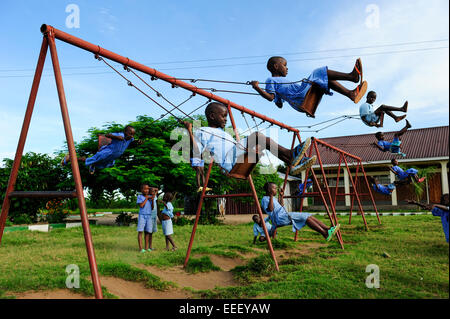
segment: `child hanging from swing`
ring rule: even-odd
[[[259,215],[254,214],[256,215],[251,216],[254,223],[253,228],[254,239],[253,240],[253,244],[255,244],[258,238],[259,242],[263,242],[266,240],[266,236],[263,228],[263,224],[262,223],[264,222],[269,235],[270,236],[274,235],[273,234],[272,226],[269,222],[270,218],[268,217],[264,219],[264,221],[263,222],[259,216]]]
[[[441,196],[440,204],[421,204],[420,202],[413,200],[407,200],[408,203],[417,205],[422,208],[431,211],[433,216],[437,216],[441,217],[441,220],[445,237],[448,244],[449,242],[449,194],[447,193]]]
[[[406,124],[404,128],[394,134],[394,138],[393,138],[392,142],[385,141],[384,137],[384,133],[380,132],[376,132],[375,136],[378,141],[377,143],[373,143],[378,149],[384,152],[388,152],[388,151],[394,154],[398,154],[404,157],[407,155],[403,153],[402,153],[400,148],[401,142],[400,138],[410,127],[411,129],[411,125],[408,120],[405,120]]]
[[[347,97],[355,103],[358,103],[365,93],[367,89],[367,82],[362,79],[362,60],[358,58],[353,69],[350,73],[345,73],[331,70],[326,66],[315,69],[307,80],[291,82],[286,78],[288,71],[287,62],[285,58],[278,56],[272,56],[267,63],[267,68],[272,75],[266,81],[265,90],[261,89],[258,81],[251,81],[250,84],[261,96],[269,101],[273,101],[281,109],[284,101],[290,104],[292,108],[303,113],[302,106],[307,93],[313,84],[319,87],[328,95],[334,95],[330,90],[331,89]],[[339,81],[361,82],[354,90],[349,90],[339,83]]]
[[[264,212],[269,215],[272,225],[272,232],[275,232],[276,228],[289,225],[292,225],[293,232],[300,230],[306,225],[323,236],[326,241],[330,241],[332,237],[340,228],[340,224],[330,227],[327,226],[309,213],[303,212],[287,212],[284,207],[283,203],[282,190],[280,190],[280,203],[275,197],[277,194],[277,185],[272,182],[268,182],[264,185],[265,195],[261,201],[261,207]]]
[[[406,117],[406,114],[401,116],[396,116],[392,111],[398,111],[406,113],[408,106],[408,101],[406,101],[402,107],[398,107],[388,106],[383,104],[374,110],[373,108],[373,104],[375,101],[377,96],[375,91],[369,91],[366,97],[366,102],[361,105],[359,110],[361,119],[367,126],[376,127],[378,128],[383,127],[384,114],[386,114],[393,118],[397,123]]]
[[[367,179],[373,190],[381,194],[391,196],[393,191],[395,190],[396,186],[400,185],[400,183],[396,181],[392,183],[386,185],[382,184],[375,178],[371,176],[368,176]]]
[[[417,183],[421,183],[426,179],[425,177],[419,178],[417,174],[419,170],[412,168],[410,168],[405,171],[400,167],[398,165],[398,160],[396,159],[392,159],[391,162],[393,166],[389,168],[399,179],[402,182],[410,184],[413,180]]]
[[[229,134],[224,131],[228,115],[228,110],[226,106],[217,102],[212,102],[205,108],[205,113],[208,123],[208,127],[201,127],[192,133],[192,123],[185,121],[183,122],[189,133],[190,139],[193,144],[193,161],[200,164],[202,155],[206,149],[211,154],[215,162],[228,173],[232,170],[236,163],[242,163],[245,155],[256,150],[262,151],[266,149],[285,163],[293,168],[290,173],[294,175],[312,166],[316,160],[316,156],[309,158],[304,156],[311,143],[311,138],[307,139],[292,150],[283,147],[259,132],[255,132],[238,142]],[[198,176],[205,166],[201,165],[192,166]],[[255,155],[255,163],[257,163],[260,155]],[[252,160],[249,155],[249,160]]]
[[[143,143],[142,140],[135,140],[134,137],[135,133],[135,129],[131,125],[127,125],[123,132],[115,133],[111,133],[105,134],[105,137],[112,139],[110,143],[101,147],[96,154],[88,158],[84,157],[78,157],[78,161],[85,162],[85,165],[89,168],[89,172],[94,175],[95,169],[102,169],[114,166],[115,160],[121,156],[129,146],[140,145]],[[70,163],[70,159],[69,154],[66,154],[61,163],[62,166],[66,166]]]

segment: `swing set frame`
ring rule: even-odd
[[[207,98],[221,103],[227,106],[233,128],[239,142],[239,134],[231,110],[235,109],[293,133],[291,149],[293,149],[296,140],[301,143],[299,130],[273,119],[182,81],[108,50],[59,30],[49,25],[43,24],[40,29],[43,35],[43,39],[29,97],[22,127],[0,215],[0,245],[3,234],[12,198],[77,198],[81,219],[95,297],[99,299],[103,297],[89,224],[81,177],[75,148],[63,83],[55,41],[57,39],[92,53],[97,57],[103,57],[121,64],[125,67],[134,69],[151,76],[152,79],[159,79],[171,83],[173,88],[180,87]],[[48,49],[50,50],[53,69],[69,154],[75,186],[75,191],[40,191],[36,192],[22,191],[15,191],[15,186],[34,107],[39,86]],[[259,215],[263,221],[262,212],[251,174],[252,166],[248,168],[234,177],[248,180],[252,193],[246,194],[206,195],[206,189],[213,163],[211,162],[208,168],[205,184],[200,199],[184,265],[187,266],[204,198],[248,197],[253,196]],[[266,236],[269,249],[278,271],[279,269],[270,238],[263,222],[263,228]],[[328,214],[332,225],[337,224],[337,216]],[[285,189],[290,168],[288,165],[283,186],[283,190]],[[338,239],[343,249],[342,237],[338,230]],[[312,172],[316,185],[320,187],[313,171]],[[341,154],[346,152],[335,148]],[[334,213],[334,203],[330,203]],[[327,213],[329,210],[324,200]],[[324,193],[320,195],[324,199]]]

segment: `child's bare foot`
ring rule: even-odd
[[[355,88],[355,89],[351,91],[350,95],[350,99],[356,104],[358,103],[365,94],[367,90],[367,86],[368,86],[366,81],[364,81],[359,85]]]
[[[172,249],[172,251],[176,251],[178,249],[175,245]]]
[[[402,109],[402,111],[406,113],[408,108],[408,101],[406,101],[403,106]]]
[[[412,127],[409,121],[407,119],[406,122],[406,126],[407,128],[411,128]]]
[[[404,119],[405,117],[406,119],[406,115],[402,115],[404,116],[400,116],[396,117],[395,122],[398,122]]]
[[[168,251],[171,249],[168,247],[166,247],[165,250]]]
[[[353,69],[351,73],[353,77],[352,81],[355,83],[356,83],[361,80],[362,83],[362,63],[360,58],[358,58],[355,63],[354,69]]]

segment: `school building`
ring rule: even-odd
[[[406,168],[414,167],[420,171],[429,173],[424,185],[424,189],[421,198],[422,202],[435,203],[439,202],[442,194],[449,193],[449,126],[441,126],[408,130],[401,138],[401,151],[406,154],[406,157],[381,151],[372,144],[377,141],[373,133],[369,134],[323,138],[321,140],[345,151],[361,158],[366,174],[375,177],[383,184],[391,183],[397,178],[389,169],[392,158],[396,158],[400,166]],[[413,184],[399,186],[389,197],[372,191],[378,208],[382,209],[411,208],[404,200],[409,199],[417,199]],[[339,162],[339,155],[319,145],[319,150],[329,186],[333,195],[336,188],[337,174]],[[341,169],[338,186],[338,194],[348,194],[353,192],[352,184],[347,171],[341,164]],[[308,201],[304,200],[305,210],[323,210],[323,204],[320,197],[316,197]],[[351,195],[338,196],[336,205],[338,209],[348,209],[351,205]],[[360,193],[368,193],[367,187],[360,170],[357,180],[357,188]],[[372,205],[369,196],[362,196],[362,203],[365,209],[371,209]],[[319,165],[314,165],[313,168],[320,181],[322,176]],[[356,164],[349,160],[351,175],[354,176],[356,171]],[[385,132],[385,140],[391,141],[395,132]],[[292,206],[294,210],[299,208],[300,200],[293,200]],[[291,185],[290,189],[296,189],[296,185]],[[354,209],[358,209],[356,199]],[[302,172],[302,181],[306,173]],[[313,191],[318,191],[314,185]]]

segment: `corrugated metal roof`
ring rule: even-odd
[[[368,162],[389,161],[393,158],[402,159],[416,159],[445,157],[449,157],[449,126],[434,127],[415,129],[411,129],[401,136],[401,151],[406,154],[406,158],[399,155],[381,151],[372,143],[377,142],[374,134],[369,134],[335,137],[325,138],[319,139],[325,142],[356,156],[360,157],[363,162]],[[324,147],[319,144],[319,151],[323,164],[338,164],[339,158],[338,154]],[[392,141],[395,131],[390,132],[384,132],[385,140]]]

